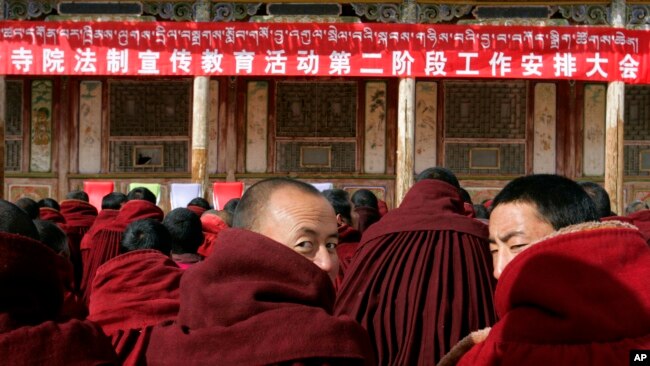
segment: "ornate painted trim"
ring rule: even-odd
[[[558,9],[561,16],[566,19],[569,19],[575,22],[588,25],[606,25],[610,24],[610,10],[609,6],[603,5],[568,5],[566,6],[559,6]]]
[[[212,6],[212,13],[211,17],[212,21],[235,21],[244,19],[247,17],[255,15],[262,4],[261,2],[259,3],[217,3]]]
[[[143,14],[153,15],[159,17],[164,20],[181,21],[193,21],[195,12],[194,4],[190,2],[179,2],[175,3],[167,2],[143,2]]]
[[[421,4],[419,11],[419,23],[438,23],[451,21],[456,18],[460,18],[470,14],[473,8],[473,5],[446,5],[442,4],[438,5],[430,4]]]
[[[56,10],[56,0],[50,0],[41,1],[37,0],[14,0],[14,1],[5,1],[4,19],[9,20],[24,20],[35,19],[51,13]]]
[[[350,3],[357,16],[364,17],[368,20],[386,23],[394,23],[398,22],[401,16],[401,5],[393,3],[382,4],[380,3],[376,4],[362,3]]]

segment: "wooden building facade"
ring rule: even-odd
[[[0,110],[4,118],[4,197],[12,201],[22,196],[63,198],[68,191],[81,188],[85,180],[113,180],[118,191],[126,192],[130,182],[162,183],[161,207],[169,209],[169,184],[177,182],[242,180],[247,186],[265,177],[288,176],[311,182],[332,182],[335,187],[352,191],[360,187],[372,189],[393,208],[404,194],[399,186],[427,167],[444,166],[454,171],[476,202],[493,197],[511,178],[532,173],[557,173],[576,179],[602,183],[606,180],[608,84],[561,80],[526,80],[418,78],[310,78],[216,77],[206,80],[207,89],[198,97],[195,78],[6,77]],[[499,2],[409,3],[338,3],[313,5],[293,3],[211,3],[210,21],[329,21],[395,22],[404,20],[404,12],[415,9],[414,22],[453,24],[611,25],[612,8],[621,2],[556,2]],[[624,86],[623,191],[621,206],[635,199],[650,200],[650,86]],[[5,19],[59,19],[63,2],[4,1]],[[156,20],[196,21],[192,3],[174,3],[143,3],[146,17]],[[629,1],[624,7],[626,27],[643,29],[650,24],[650,5]],[[197,98],[207,107],[204,155],[198,155],[196,110]],[[203,160],[204,173],[197,173],[196,160]],[[303,15],[284,15],[291,10]]]

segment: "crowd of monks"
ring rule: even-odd
[[[611,212],[607,192],[595,183],[578,183],[558,175],[530,175],[511,180],[494,199],[475,205],[452,172],[444,168],[431,168],[421,172],[399,206],[390,210],[369,190],[358,190],[351,196],[339,188],[320,192],[310,184],[285,177],[260,180],[218,212],[200,197],[165,214],[156,204],[155,196],[144,187],[105,196],[98,212],[83,191],[70,192],[60,203],[52,199],[0,201],[0,364],[14,365],[627,365],[632,351],[650,349],[650,211],[644,202],[633,202],[625,216]]]

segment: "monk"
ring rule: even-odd
[[[72,262],[70,260],[70,252],[67,234],[57,225],[50,221],[37,219],[33,221],[38,231],[41,242],[51,249],[58,255],[59,263],[59,272],[62,282],[64,294],[64,299],[61,312],[61,318],[70,318],[85,319],[88,312],[86,306],[78,296],[75,290],[74,274]]]
[[[346,191],[339,189],[330,189],[322,192],[323,196],[329,201],[333,208],[336,215],[339,237],[339,241],[336,249],[340,267],[339,274],[336,281],[337,287],[342,281],[345,271],[357,249],[361,237],[361,233],[352,227],[351,205],[349,195]]]
[[[410,189],[399,208],[390,211],[364,233],[359,249],[346,273],[337,301],[335,314],[352,316],[368,331],[381,365],[434,365],[453,345],[471,332],[493,324],[496,319],[493,302],[492,264],[488,248],[488,229],[484,224],[465,215],[463,202],[459,194],[459,183],[454,174],[445,168],[433,168],[417,176],[417,183]]]
[[[178,312],[179,300],[179,285],[182,271],[170,258],[171,236],[163,224],[153,218],[133,222],[127,228],[121,242],[121,254],[100,266],[96,273],[90,298],[89,313],[88,319],[97,323],[110,338],[122,365],[137,365],[145,363],[145,353],[152,327],[163,321],[175,319]]]
[[[201,260],[201,256],[197,254],[197,250],[204,240],[200,218],[193,212],[186,208],[176,208],[168,213],[163,220],[163,224],[170,233],[171,254],[172,258],[180,268],[184,270],[197,263]]]
[[[379,210],[379,201],[372,191],[365,189],[360,189],[355,191],[351,198],[351,201],[353,205],[353,225],[355,229],[362,233],[371,225],[378,221],[381,217]]]
[[[640,232],[631,225],[616,221],[598,222],[599,214],[593,202],[577,183],[563,177],[552,175],[533,175],[514,179],[495,197],[490,222],[490,244],[495,264],[495,274],[498,278],[495,299],[500,320],[491,328],[473,334],[461,342],[441,361],[442,365],[627,365],[631,349],[650,349],[650,282],[650,250]]]
[[[39,218],[39,207],[37,202],[32,199],[28,197],[22,197],[15,202],[15,205],[22,209],[23,211],[27,213],[29,217],[33,220]]]
[[[116,365],[117,361],[109,341],[96,324],[87,321],[75,320],[60,321],[64,293],[59,268],[59,256],[52,250],[46,247],[38,241],[39,234],[30,217],[16,206],[4,200],[0,200],[0,269],[0,360],[5,365]]]
[[[64,216],[60,213],[60,207],[59,203],[55,200],[51,198],[46,198],[38,201],[39,211],[39,218],[45,220],[51,221],[60,224],[64,224],[65,220]]]
[[[224,210],[219,211],[213,210],[208,210],[200,217],[204,239],[203,243],[197,248],[197,253],[203,257],[207,257],[211,254],[219,234],[221,232],[227,228],[230,227],[232,220],[231,214]]]
[[[82,260],[80,250],[81,241],[83,237],[93,224],[98,214],[97,209],[89,203],[87,193],[80,191],[73,191],[66,194],[66,199],[60,202],[60,211],[65,220],[65,225],[60,226],[68,236],[68,244],[70,251],[70,259],[73,265],[76,291],[80,285],[83,271]]]
[[[333,209],[314,187],[305,183],[284,178],[275,178],[258,182],[246,191],[237,208],[233,228],[220,233],[211,256],[186,271],[181,282],[181,303],[177,321],[154,329],[147,355],[149,365],[203,365],[208,364],[231,365],[373,365],[374,361],[366,333],[358,324],[349,318],[332,316],[335,294],[332,282],[337,273],[338,267],[336,255],[337,227]]]
[[[155,195],[146,188],[142,187],[132,189],[127,196],[128,202],[121,207],[118,214],[113,221],[102,226],[87,239],[91,246],[88,253],[87,258],[84,258],[83,267],[84,268],[81,288],[86,290],[83,294],[85,302],[88,303],[91,289],[91,285],[97,268],[104,263],[119,254],[119,244],[122,238],[124,231],[129,224],[135,221],[150,218],[162,221],[164,215],[161,209],[155,204],[156,200]]]
[[[193,212],[198,216],[200,217],[204,212],[211,209],[210,205],[206,199],[199,197],[197,197],[193,199],[187,204],[187,209],[191,210]]]

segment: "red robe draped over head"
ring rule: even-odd
[[[197,253],[204,257],[208,257],[212,252],[219,233],[224,230],[228,228],[228,225],[217,215],[208,214],[201,216],[202,229],[204,236],[204,240],[201,246],[198,248]]]
[[[346,272],[336,305],[336,314],[347,314],[356,319],[369,333],[381,365],[433,365],[458,341],[472,331],[491,325],[494,321],[492,262],[487,242],[488,232],[486,225],[464,215],[463,203],[455,187],[439,180],[424,180],[417,183],[409,190],[400,207],[391,211],[364,233],[359,249]]]
[[[61,213],[61,212],[53,208],[47,207],[40,207],[39,210],[39,217],[41,220],[45,220],[53,222],[57,224],[65,224],[66,222],[65,218],[64,217]]]
[[[164,214],[160,208],[151,202],[143,200],[132,200],[127,202],[122,206],[114,220],[99,227],[92,234],[90,233],[86,236],[90,246],[87,256],[83,256],[83,275],[81,288],[85,302],[88,303],[91,290],[90,286],[97,270],[102,264],[119,254],[122,235],[128,225],[135,221],[151,218],[162,221]]]
[[[59,318],[63,300],[63,283],[60,257],[51,250],[35,240],[12,234],[0,233],[0,330],[0,363],[8,365],[95,365],[116,364],[115,354],[108,339],[95,324],[86,321],[74,320],[61,323],[54,321]]]
[[[358,219],[357,224],[355,229],[362,233],[366,231],[371,225],[379,221],[381,217],[378,210],[370,207],[355,207],[354,210],[357,215],[358,215]]]
[[[212,255],[186,271],[181,281],[181,305],[176,323],[156,327],[153,332],[147,353],[148,365],[260,365],[264,364],[355,365],[372,364],[372,355],[366,332],[355,322],[347,317],[336,317],[331,314],[335,295],[329,276],[308,260],[283,245],[256,233],[239,229],[229,229],[220,233]]]
[[[201,217],[205,211],[208,211],[204,208],[199,206],[193,205],[188,205],[186,208],[196,214],[197,214],[197,216]]]
[[[644,239],[636,229],[619,222],[580,224],[565,228],[523,251],[510,262],[499,278],[495,296],[496,307],[500,318],[484,341],[474,346],[460,361],[461,365],[605,365],[627,365],[631,349],[650,349],[650,251]]]
[[[70,253],[70,260],[72,263],[74,272],[75,290],[78,291],[81,281],[83,270],[80,248],[82,238],[90,228],[94,222],[98,214],[96,208],[87,202],[80,200],[71,199],[60,202],[61,213],[65,219],[65,225],[60,226],[67,234]]]
[[[156,250],[136,250],[113,258],[99,268],[94,279],[90,300],[88,319],[96,322],[111,339],[116,352],[123,365],[136,365],[144,362],[144,355],[152,327],[161,322],[175,319],[179,309],[179,287],[182,270],[167,256]]]

